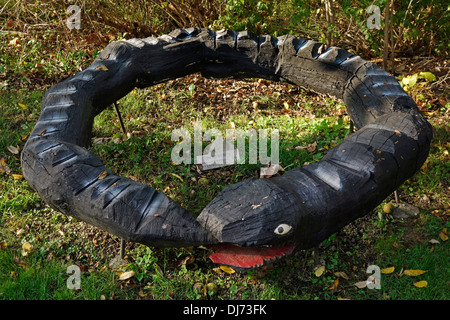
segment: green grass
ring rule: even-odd
[[[116,274],[106,269],[100,272],[96,270],[92,273],[88,271],[82,272],[80,279],[80,289],[72,289],[68,288],[67,282],[71,273],[68,273],[69,264],[63,264],[55,260],[48,260],[43,258],[40,251],[45,251],[45,249],[32,253],[32,257],[17,257],[15,250],[7,249],[0,251],[0,274],[1,278],[0,293],[0,299],[6,300],[96,300],[110,298],[114,292],[121,290],[115,284]],[[126,291],[123,295],[129,295]]]
[[[392,265],[396,267],[395,274],[382,275],[381,281],[384,294],[391,299],[396,300],[448,300],[450,296],[448,288],[450,275],[448,266],[449,262],[448,260],[449,254],[448,246],[432,246],[425,244],[418,244],[410,248],[398,250],[392,257],[379,261],[380,265],[388,266]],[[427,272],[422,275],[413,277],[405,275],[401,273],[402,269],[407,270],[423,270]],[[427,281],[427,287],[423,288],[414,287],[414,283],[422,280]],[[388,287],[388,290],[383,289]]]

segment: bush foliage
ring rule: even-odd
[[[83,0],[73,1],[56,1],[3,1],[0,18],[4,23],[2,29],[26,32],[33,29],[59,29],[67,32],[65,22],[69,15],[66,11],[69,5],[76,4],[82,9],[82,21],[84,29],[88,29],[93,33],[102,33],[97,36],[103,38],[105,33],[109,32],[125,34],[130,37],[142,37],[166,33],[175,28],[183,28],[193,26],[217,29],[225,28],[240,31],[246,29],[256,33],[279,35],[288,33],[326,42],[328,35],[332,35],[336,45],[356,51],[367,56],[381,56],[384,45],[384,19],[387,2],[393,1],[392,18],[392,38],[390,43],[396,53],[402,53],[412,55],[432,55],[449,56],[450,14],[450,6],[447,1],[437,0],[377,0],[346,0],[342,1],[326,0],[283,0],[279,1],[259,0],[161,0],[87,1]],[[381,29],[369,29],[366,22],[372,14],[366,11],[371,4],[380,7]],[[332,17],[327,14],[327,4],[331,7]]]

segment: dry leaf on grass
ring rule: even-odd
[[[320,267],[315,271],[316,278],[317,277],[319,277],[324,273],[325,269],[325,265],[324,265]]]
[[[329,290],[331,290],[336,289],[339,284],[339,278],[336,278],[333,283],[329,288]]]
[[[390,267],[383,269],[380,270],[382,274],[388,274],[392,273],[395,269],[395,267],[393,266],[391,267]]]
[[[427,272],[428,271],[422,270],[405,270],[403,273],[408,276],[418,276],[423,274]]]
[[[174,173],[170,173],[171,175],[177,178],[182,182],[184,182],[184,181],[181,176],[178,175]]]
[[[295,147],[296,150],[300,150],[305,149],[310,153],[315,151],[317,146],[317,142],[314,142],[305,146],[299,146]]]
[[[32,251],[31,250],[31,244],[28,242],[27,242],[22,245],[22,249],[28,252]]]
[[[4,172],[9,173],[10,171],[10,169],[7,164],[6,160],[3,157],[0,161],[0,172]]]
[[[122,273],[121,273],[119,277],[119,280],[126,280],[132,278],[135,274],[137,272],[133,271],[127,271]]]
[[[445,228],[440,232],[440,236],[439,234],[441,240],[443,241],[447,241],[448,239],[447,232],[447,228]]]
[[[12,154],[17,155],[19,154],[20,150],[21,149],[17,146],[18,147],[12,146],[8,146],[7,148]]]
[[[413,283],[413,285],[419,288],[427,287],[428,284],[427,281],[423,280],[421,281],[420,281]]]
[[[353,284],[355,285],[355,286],[361,289],[367,287],[367,281],[361,281]]]
[[[22,253],[21,251],[22,256],[27,256],[30,251],[31,251],[31,244],[28,242],[27,242],[22,245]]]
[[[336,272],[334,273],[336,277],[342,278],[347,280],[349,279],[348,275],[344,272]]]
[[[231,274],[235,273],[235,270],[227,266],[220,266],[220,269],[225,272],[229,274]]]

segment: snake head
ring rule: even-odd
[[[294,244],[295,232],[297,222],[295,213],[297,205],[295,200],[289,192],[274,183],[274,179],[250,179],[227,187],[206,206],[197,219],[206,230],[219,241],[219,244],[211,246],[216,252],[210,257],[214,262],[239,268],[251,268],[259,266],[292,253],[295,248]]]

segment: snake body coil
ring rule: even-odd
[[[173,247],[197,245],[232,244],[234,246],[217,246],[217,253],[212,256],[213,261],[245,268],[256,266],[291,252],[296,248],[307,248],[316,245],[350,222],[368,213],[421,167],[428,155],[432,132],[431,126],[422,116],[415,103],[402,89],[394,77],[375,65],[340,48],[326,46],[318,42],[290,36],[257,36],[249,32],[215,31],[193,28],[177,30],[166,36],[115,42],[108,45],[90,67],[50,88],[45,94],[42,113],[22,152],[23,173],[28,182],[49,205],[66,214],[78,218],[128,240],[152,246]],[[166,196],[151,187],[117,175],[103,165],[99,159],[88,150],[94,117],[135,88],[143,88],[200,71],[205,77],[222,78],[262,78],[289,83],[342,99],[358,130],[328,152],[320,161],[269,179],[250,179],[228,187],[214,199],[197,218]],[[251,255],[253,260],[244,260]]]

